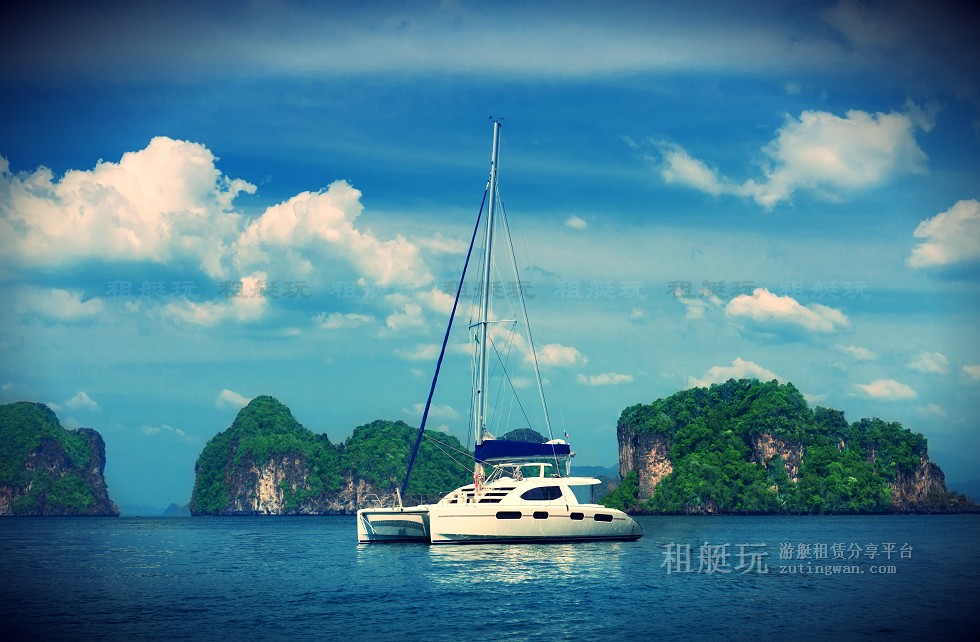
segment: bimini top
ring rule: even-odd
[[[567,459],[571,456],[570,445],[561,440],[556,440],[546,443],[535,443],[497,439],[488,439],[475,446],[475,457],[478,461],[485,462],[506,460],[547,459]]]

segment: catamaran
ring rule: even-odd
[[[490,199],[485,223],[481,226],[482,204],[477,218],[450,318],[404,482],[396,494],[396,505],[364,508],[357,512],[358,543],[411,542],[442,544],[510,543],[638,540],[644,533],[639,524],[626,513],[583,500],[600,481],[594,478],[569,476],[572,453],[567,439],[553,439],[536,353],[527,322],[527,311],[505,215],[501,215],[497,180],[501,122],[494,120],[490,173],[484,200]],[[473,483],[453,490],[436,503],[404,506],[402,501],[425,427],[474,245],[480,229],[483,233],[482,277],[478,296],[476,320],[469,327],[474,350],[471,423],[474,431]],[[488,415],[489,379],[496,324],[505,322],[492,316],[494,248],[498,235],[503,235],[510,250],[520,312],[528,335],[526,350],[533,369],[550,440],[540,443],[494,438]],[[493,365],[502,366],[504,361],[498,358]]]

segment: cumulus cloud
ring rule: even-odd
[[[216,166],[217,158],[202,144],[162,137],[154,137],[144,149],[125,153],[118,162],[99,162],[93,169],[69,171],[59,178],[44,166],[32,172],[12,174],[5,158],[0,165],[0,255],[5,269],[63,267],[86,261],[194,265],[208,280],[242,281],[271,274],[316,286],[325,273],[350,275],[362,287],[401,285],[412,291],[433,281],[417,245],[400,235],[386,240],[356,225],[363,208],[360,192],[344,181],[336,181],[323,191],[300,193],[250,219],[235,211],[232,203],[241,193],[255,193],[255,185],[222,175]],[[200,325],[257,319],[280,281],[268,281],[256,297],[235,296],[233,300],[199,303],[188,297],[161,305],[166,315]],[[74,319],[95,315],[103,304],[94,298],[83,302],[81,293],[57,290],[44,293],[26,293],[22,304],[56,319]],[[426,249],[436,252],[460,252],[460,241],[436,237],[425,240]],[[432,294],[427,305],[442,310],[446,302]],[[413,311],[398,307],[396,313],[409,316]]]
[[[578,216],[572,215],[567,218],[564,222],[564,225],[573,229],[580,230],[585,230],[588,226],[586,221]]]
[[[390,314],[386,320],[386,326],[393,331],[402,331],[408,329],[417,329],[425,326],[425,320],[423,315],[422,308],[419,304],[403,295],[397,294],[393,295],[389,295],[385,298],[396,311]]]
[[[817,333],[832,333],[849,324],[847,317],[839,310],[819,304],[802,305],[790,296],[781,296],[774,294],[763,288],[756,288],[751,295],[743,294],[732,299],[725,308],[726,317],[750,322],[760,329],[770,329],[782,327],[791,327]]]
[[[941,267],[963,263],[980,262],[980,202],[974,199],[959,201],[948,210],[921,222],[913,233],[914,238],[923,239],[912,251],[905,263],[912,268],[922,268]]]
[[[215,403],[218,408],[230,407],[237,408],[241,408],[247,405],[252,400],[234,391],[227,389],[222,389],[215,398]]]
[[[969,377],[975,381],[980,381],[980,364],[975,365],[964,365],[962,368],[963,372],[967,374]]]
[[[924,351],[911,360],[908,366],[910,369],[929,374],[946,374],[949,369],[948,359],[944,354],[937,352],[926,352]]]
[[[856,387],[863,391],[869,397],[882,400],[904,400],[914,398],[918,395],[912,388],[893,379],[879,379],[867,384],[857,384]]]
[[[789,199],[798,191],[806,191],[828,199],[838,199],[844,194],[873,187],[904,174],[925,172],[927,158],[915,139],[916,130],[927,126],[923,110],[910,105],[907,113],[874,113],[852,110],[842,116],[820,111],[805,111],[797,118],[788,116],[776,136],[762,151],[767,160],[763,166],[763,179],[747,179],[740,183],[724,176],[674,143],[658,141],[657,169],[665,183],[685,186],[714,195],[728,194],[748,197],[767,208]]]
[[[730,379],[755,378],[765,382],[780,378],[774,373],[751,361],[746,361],[739,357],[734,360],[730,366],[712,366],[702,378],[688,377],[688,387],[707,387],[715,383],[722,383]]]
[[[589,386],[595,386],[618,385],[630,383],[634,380],[633,375],[610,372],[587,376],[580,373],[577,378],[578,383]]]
[[[264,273],[243,277],[239,281],[240,288],[237,293],[223,300],[213,301],[195,302],[188,299],[176,299],[167,303],[163,309],[165,315],[190,324],[210,327],[226,321],[241,323],[257,321],[262,317],[268,306],[268,300],[265,295],[266,281]]]
[[[273,261],[296,275],[305,277],[312,273],[316,258],[339,257],[356,267],[360,273],[379,285],[403,284],[421,286],[431,281],[432,277],[419,256],[419,247],[400,235],[390,240],[381,240],[369,231],[362,231],[354,225],[362,211],[361,192],[344,181],[335,181],[325,191],[301,193],[284,202],[269,208],[257,219],[249,224],[236,242],[234,252],[236,264],[257,269]]]
[[[65,403],[67,407],[73,410],[99,411],[99,406],[86,392],[79,390],[74,396]]]
[[[568,367],[576,365],[584,365],[588,360],[577,348],[556,343],[543,345],[538,351],[538,362],[541,367]]]
[[[224,178],[215,167],[215,158],[204,145],[156,136],[145,149],[124,154],[119,162],[100,162],[91,170],[69,170],[59,181],[47,167],[20,174],[0,173],[0,246],[5,256],[22,265],[59,266],[86,259],[167,262],[178,256],[196,259],[206,273],[214,275],[226,244],[238,234],[239,216],[231,211],[231,203],[240,192],[252,193],[256,188],[244,181]]]
[[[841,346],[836,347],[841,351],[850,355],[856,360],[861,361],[872,361],[877,359],[877,354],[866,348],[852,345],[848,346]]]
[[[84,295],[83,291],[54,288],[31,288],[19,289],[14,296],[14,309],[19,314],[26,314],[35,313],[47,319],[58,321],[77,321],[98,316],[104,309],[103,300],[96,298],[83,299]]]

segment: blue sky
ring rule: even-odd
[[[980,477],[980,296],[980,61],[972,21],[951,3],[818,3],[455,3],[89,3],[68,7],[40,3],[5,22],[0,55],[0,401],[45,401],[68,426],[94,426],[106,437],[110,493],[119,504],[187,502],[200,449],[255,395],[274,394],[307,426],[339,443],[358,425],[383,417],[417,424],[448,313],[447,283],[456,280],[489,166],[491,116],[503,119],[500,186],[532,297],[528,302],[556,431],[568,431],[579,464],[615,465],[615,423],[623,407],[742,375],[793,382],[813,404],[843,409],[850,420],[877,415],[923,433],[950,482]],[[431,424],[466,439],[468,362],[455,341]]]

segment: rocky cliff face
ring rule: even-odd
[[[937,465],[924,456],[920,460],[919,466],[910,474],[899,470],[894,481],[889,484],[895,509],[902,512],[923,512],[944,511],[949,493],[945,483],[945,475]]]
[[[665,436],[655,433],[637,433],[634,426],[620,423],[617,428],[617,435],[619,443],[620,467],[620,474],[623,478],[631,471],[636,471],[639,484],[639,500],[645,500],[652,495],[658,483],[674,470],[669,457],[669,445]]]
[[[344,476],[340,490],[313,494],[309,479],[310,471],[303,453],[292,453],[287,455],[273,458],[261,466],[257,466],[252,459],[246,460],[238,469],[229,475],[228,486],[231,492],[227,506],[216,514],[223,515],[352,515],[360,508],[380,502],[390,505],[395,501],[394,493],[380,491],[363,479],[355,479],[350,473]],[[306,499],[291,502],[290,498],[300,494],[307,495]]]
[[[4,452],[4,479],[0,481],[0,515],[49,516],[119,516],[119,509],[109,497],[104,475],[105,459],[105,443],[97,431],[85,428],[69,431],[62,428],[53,412],[41,404],[19,402],[4,406],[0,418],[0,438],[6,442]],[[71,455],[66,448],[66,443],[75,448]],[[12,447],[14,443],[22,445],[20,449]]]
[[[756,463],[763,467],[768,466],[773,458],[778,457],[782,459],[784,468],[791,482],[795,483],[799,482],[799,471],[803,456],[802,444],[794,440],[788,439],[781,439],[767,433],[761,433],[753,436],[751,440],[753,458]]]

